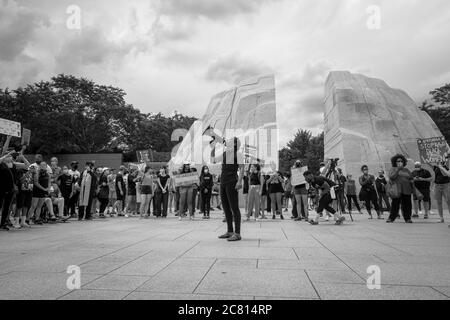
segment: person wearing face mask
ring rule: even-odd
[[[72,195],[73,195],[74,189],[74,179],[72,175],[71,175],[67,166],[64,166],[62,170],[62,174],[57,178],[57,182],[63,198],[64,198],[64,214],[65,216],[69,215],[70,200]]]
[[[84,219],[88,221],[92,219],[91,214],[91,210],[94,196],[96,192],[97,186],[97,178],[93,170],[94,164],[91,162],[86,162],[85,171],[81,174],[79,206],[79,213],[78,220],[80,221]]]
[[[440,218],[440,223],[444,223],[443,199],[447,204],[448,209],[450,210],[450,173],[449,169],[450,165],[450,158],[448,153],[447,153],[443,162],[434,167],[435,179],[435,198],[437,202],[438,207],[438,211]]]
[[[363,165],[361,169],[363,175],[359,178],[359,182],[361,186],[360,196],[360,200],[364,201],[369,215],[371,220],[373,218],[371,208],[372,203],[378,216],[378,219],[382,219],[381,212],[378,205],[378,199],[377,192],[375,186],[375,177],[369,173],[369,169],[367,165]]]
[[[44,202],[49,212],[51,217],[50,221],[55,222],[56,218],[53,211],[53,205],[50,196],[49,196],[51,184],[51,175],[47,169],[48,165],[44,162],[39,163],[39,170],[37,170],[33,178],[34,179],[33,194],[31,206],[27,216],[31,219],[34,215],[34,224],[38,225],[42,225],[41,212]]]
[[[52,178],[56,179],[55,180],[61,175],[62,171],[61,167],[58,166],[58,159],[56,157],[52,157],[51,159],[50,166],[52,170]]]
[[[415,168],[412,173],[414,180],[414,185],[417,190],[423,195],[423,203],[425,211],[424,219],[428,219],[429,215],[430,203],[431,199],[430,198],[431,190],[430,192],[431,183],[433,180],[431,173],[427,170],[423,168],[421,162],[415,162]],[[413,197],[414,203],[414,214],[413,218],[419,218],[419,201],[416,192]]]
[[[391,208],[389,198],[386,191],[387,180],[386,180],[384,171],[380,170],[378,174],[378,176],[375,181],[375,184],[378,196],[378,203],[380,211],[383,211],[383,201],[386,206],[386,207],[389,213]]]
[[[211,198],[213,185],[214,184],[212,175],[209,171],[209,170],[208,166],[204,166],[201,173],[200,178],[200,191],[202,200],[201,203],[201,210],[203,213],[203,219],[210,219]]]
[[[70,197],[69,202],[70,215],[75,218],[76,212],[75,210],[78,203],[80,192],[80,187],[79,185],[80,179],[79,179],[81,175],[79,171],[78,170],[78,163],[77,161],[73,161],[70,166],[71,166],[69,173],[72,178],[73,188],[73,190]]]
[[[168,202],[169,194],[170,178],[167,174],[165,168],[161,168],[157,177],[157,186],[155,195],[156,209],[156,216],[166,218],[168,211]]]
[[[393,223],[398,216],[399,212],[401,206],[404,219],[406,223],[412,223],[411,217],[412,213],[412,207],[411,196],[413,193],[413,176],[410,170],[406,168],[407,162],[406,158],[402,155],[398,154],[391,159],[392,168],[389,174],[389,178],[391,183],[395,183],[399,191],[399,197],[392,200],[390,215],[387,221],[389,223]]]

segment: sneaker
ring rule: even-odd
[[[309,221],[308,222],[312,225],[318,225],[319,223],[317,221],[311,220]]]
[[[222,221],[224,223],[228,222],[227,221],[225,217]]]
[[[413,223],[412,220],[407,220],[406,223],[408,224],[412,224]]]
[[[342,225],[345,220],[345,217],[341,216],[343,217],[338,218],[335,224],[338,225]]]
[[[419,218],[419,215],[417,214],[415,214],[411,217],[414,218]]]
[[[276,218],[275,214],[274,216],[273,214],[272,219],[275,220]]]
[[[284,220],[284,217],[281,213],[280,216],[281,220]]]
[[[204,214],[202,218],[203,220],[207,219],[207,216],[205,215]]]
[[[218,237],[220,239],[227,239],[233,236],[234,234],[235,233],[228,232]]]
[[[0,225],[0,230],[9,231],[10,230],[6,225],[2,225],[1,227]]]
[[[20,225],[24,228],[30,228],[31,226],[26,222],[21,222],[21,224]]]
[[[239,241],[241,240],[241,236],[238,234],[234,233],[232,236],[227,239],[227,241],[233,242],[235,241]]]
[[[424,218],[425,220],[429,218],[428,215],[425,215]]]
[[[13,228],[17,230],[17,229],[21,229],[23,227],[18,223],[14,223],[13,226]]]
[[[441,218],[439,222],[440,223],[445,223],[444,218]]]
[[[329,221],[329,217],[327,215],[325,218],[325,221],[329,222],[327,221]]]
[[[385,222],[388,223],[393,223],[394,221],[390,219],[389,219]]]
[[[125,214],[125,218],[129,218],[129,215],[127,214]]]
[[[296,218],[295,217],[294,221],[302,221],[302,218],[300,217]]]

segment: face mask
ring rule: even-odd
[[[70,172],[66,169],[64,170],[63,171],[64,174],[68,174]]]

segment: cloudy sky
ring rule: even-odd
[[[168,115],[176,110],[189,115],[202,116],[212,95],[229,88],[244,78],[273,72],[276,77],[277,99],[277,114],[283,144],[291,138],[298,128],[309,129],[316,133],[321,131],[323,115],[324,80],[330,70],[348,70],[383,79],[391,86],[404,89],[418,102],[424,100],[431,89],[450,81],[450,1],[446,0],[247,0],[94,0],[0,0],[0,86],[12,88],[39,80],[45,80],[58,73],[67,73],[90,78],[97,82],[121,87],[128,93],[126,100],[145,112],[162,112]],[[373,13],[366,10],[373,5],[380,7],[381,20],[380,29],[369,29],[367,23]],[[76,19],[69,5],[76,5],[81,11],[81,29],[76,29]]]

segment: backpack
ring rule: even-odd
[[[392,199],[397,199],[401,197],[400,190],[398,184],[394,182],[390,181],[389,181],[386,186],[386,192],[388,196]]]

